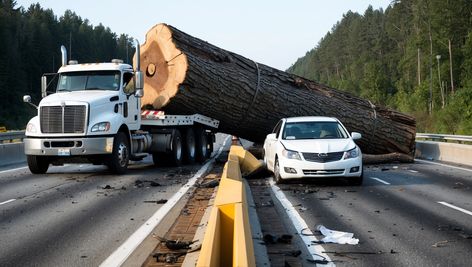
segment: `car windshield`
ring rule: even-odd
[[[59,79],[57,87],[57,92],[69,91],[90,90],[118,90],[120,83],[120,71],[83,71],[81,72],[75,72],[61,73]]]
[[[286,123],[283,131],[282,138],[286,140],[309,139],[343,139],[348,138],[348,135],[343,127],[337,122],[319,122],[307,121],[305,122],[290,122]]]

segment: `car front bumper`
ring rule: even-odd
[[[362,175],[362,157],[355,158],[330,162],[322,163],[312,162],[304,160],[297,160],[284,158],[280,158],[279,162],[280,166],[280,176],[284,179],[308,178],[325,177],[358,177]],[[287,172],[286,168],[291,168],[292,172],[296,170],[296,173]],[[358,167],[357,171],[351,171],[356,168]]]
[[[25,151],[26,155],[55,156],[85,156],[90,155],[111,154],[113,147],[113,137],[110,137],[91,137],[69,138],[27,138],[24,139]]]

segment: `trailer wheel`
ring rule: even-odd
[[[208,141],[205,129],[201,128],[196,128],[195,136],[196,142],[196,161],[201,163],[205,161],[207,159],[209,150],[208,147]]]
[[[47,172],[49,166],[49,162],[48,158],[44,156],[28,155],[27,156],[27,161],[29,169],[33,174],[43,174]]]
[[[126,173],[129,161],[130,156],[129,145],[128,138],[127,140],[125,133],[119,132],[115,137],[113,144],[113,149],[111,157],[107,165],[112,172],[116,174],[122,174]]]
[[[208,147],[207,158],[210,158],[212,153],[213,153],[214,149],[213,137],[212,134],[208,134],[207,137],[207,145]]]
[[[184,161],[189,164],[193,164],[195,162],[196,150],[195,134],[192,128],[188,128],[185,132],[184,149]]]
[[[179,166],[182,164],[183,156],[183,151],[182,140],[181,135],[179,130],[175,130],[173,134],[171,150],[170,155],[170,163],[175,166]]]

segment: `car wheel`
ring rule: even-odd
[[[283,180],[281,176],[280,175],[280,166],[278,160],[278,159],[275,160],[274,169],[274,176],[275,182],[276,184],[280,184],[283,183]]]
[[[265,149],[262,149],[262,156],[264,165],[267,167],[267,160],[266,156]]]
[[[353,177],[349,178],[349,185],[355,186],[359,186],[362,185],[363,181],[363,175],[364,173],[363,168],[361,174],[359,177]]]

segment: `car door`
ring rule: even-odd
[[[271,134],[275,134],[275,139],[266,140],[266,147],[265,149],[267,161],[267,165],[270,170],[273,170],[273,168],[275,161],[275,157],[278,139],[280,135],[281,129],[283,124],[283,120],[280,120],[274,128],[274,129]]]

